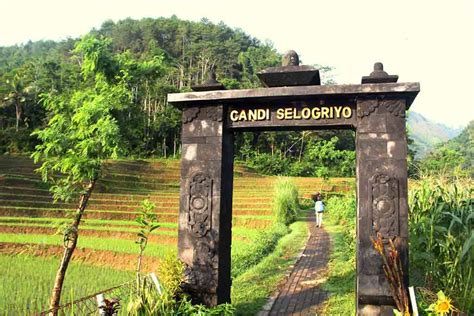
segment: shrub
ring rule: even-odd
[[[290,224],[295,221],[299,207],[299,196],[298,189],[294,182],[290,179],[281,177],[276,182],[274,189],[274,205],[273,203],[274,214],[277,222],[288,226]]]
[[[306,161],[294,161],[290,166],[289,171],[289,175],[294,176],[312,176],[314,172],[315,168],[314,162]]]
[[[223,304],[210,308],[200,304],[194,305],[188,297],[184,296],[178,299],[171,295],[171,293],[165,291],[161,296],[149,281],[143,279],[142,288],[136,293],[132,293],[127,308],[127,315],[138,316],[163,315],[233,315],[235,308],[229,304]]]
[[[183,263],[177,258],[175,254],[170,253],[163,258],[158,266],[157,271],[159,279],[166,291],[170,293],[170,295],[175,296],[181,294],[181,284],[183,279],[184,267]]]
[[[131,290],[126,308],[127,315],[137,316],[160,315],[233,315],[235,308],[229,304],[223,304],[210,308],[200,304],[195,305],[187,295],[181,293],[180,289],[184,268],[182,263],[174,256],[170,255],[160,262],[158,269],[158,273],[164,289],[160,296],[154,284],[149,278],[140,276],[138,280],[138,287]]]
[[[344,231],[344,240],[348,250],[351,254],[355,254],[356,239],[355,241],[356,229],[356,208],[357,208],[355,196],[351,195],[352,196],[334,197],[330,197],[326,202],[326,210],[328,214],[336,223],[347,227]]]
[[[328,212],[330,212],[332,218],[340,224],[345,224],[345,222],[350,221],[355,223],[356,215],[356,201],[355,196],[351,195],[352,196],[347,196],[337,197],[333,196],[329,198],[326,202],[326,208]]]
[[[256,154],[247,161],[248,165],[253,168],[258,172],[262,174],[269,175],[281,175],[286,174],[289,168],[289,160],[285,158],[282,158],[278,155],[273,155],[265,153],[261,154]]]
[[[409,199],[410,255],[411,280],[419,285],[424,282],[429,289],[442,289],[455,300],[459,308],[468,313],[474,311],[474,303],[472,299],[474,295],[474,240],[473,183],[471,179],[463,180],[450,180],[442,178],[427,177],[422,179],[410,190]]]

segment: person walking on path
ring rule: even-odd
[[[321,197],[321,194],[318,192],[315,197],[315,204],[316,222],[316,226],[321,228],[323,219],[322,218],[324,210],[325,207]]]

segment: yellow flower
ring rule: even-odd
[[[448,298],[444,297],[441,299],[438,298],[437,302],[435,303],[434,310],[437,313],[443,315],[449,313],[453,309],[451,304],[451,300]]]

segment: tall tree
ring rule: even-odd
[[[6,80],[9,90],[8,94],[4,97],[2,105],[4,106],[13,105],[15,109],[16,118],[15,129],[18,133],[20,123],[23,113],[23,106],[27,99],[27,94],[31,91],[31,87],[25,85],[25,83],[21,75],[16,72],[11,78]]]
[[[32,156],[36,162],[41,161],[42,165],[38,170],[42,175],[44,181],[52,182],[51,190],[55,199],[67,201],[78,197],[78,205],[71,224],[64,231],[64,251],[56,276],[50,299],[51,315],[57,315],[63,284],[68,266],[77,244],[80,223],[96,183],[100,176],[103,159],[117,158],[122,149],[121,142],[120,127],[113,114],[126,108],[131,102],[132,96],[127,86],[127,73],[122,71],[110,52],[110,41],[87,36],[78,42],[74,51],[82,60],[83,85],[70,94],[50,95],[44,96],[44,104],[52,115],[46,127],[42,130],[35,132],[42,143],[38,145]]]

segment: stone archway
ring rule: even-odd
[[[240,131],[262,130],[340,129],[349,128],[356,131],[357,209],[357,313],[363,315],[392,314],[393,302],[382,268],[380,259],[371,245],[370,236],[380,233],[385,239],[397,237],[397,247],[402,259],[406,284],[408,284],[408,218],[405,113],[419,92],[419,83],[397,83],[398,77],[386,74],[381,63],[376,63],[372,74],[362,78],[362,84],[320,86],[319,70],[306,66],[299,66],[295,57],[289,54],[285,66],[267,69],[258,75],[268,88],[244,90],[224,90],[212,75],[207,83],[194,87],[195,92],[168,95],[168,103],[182,108],[182,152],[178,250],[180,259],[187,265],[187,290],[197,299],[208,305],[230,302],[231,277],[230,272],[233,170],[233,134]]]

